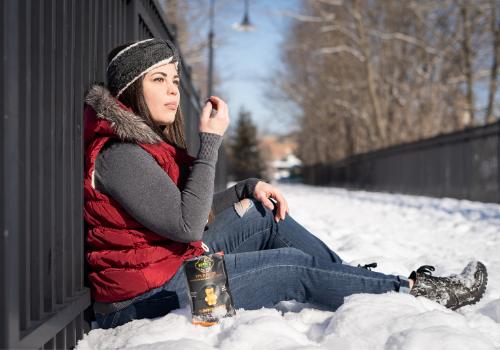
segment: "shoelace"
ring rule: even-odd
[[[417,269],[417,273],[421,273],[430,276],[432,276],[432,272],[436,271],[435,270],[435,268],[433,266],[425,265],[423,266],[422,266]]]

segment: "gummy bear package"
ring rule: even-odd
[[[197,325],[208,326],[215,324],[222,318],[235,315],[235,310],[229,286],[223,252],[214,254],[201,256],[197,259],[183,262],[183,266],[190,300],[193,324]]]

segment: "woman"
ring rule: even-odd
[[[249,179],[214,195],[213,190],[217,151],[229,122],[227,105],[221,99],[212,96],[203,109],[199,127],[200,147],[196,158],[189,157],[184,135],[179,90],[180,68],[178,52],[169,41],[152,39],[118,46],[109,54],[108,87],[93,86],[86,95],[85,126],[85,149],[86,161],[84,185],[86,219],[89,224],[87,240],[91,247],[87,257],[92,269],[89,278],[92,289],[96,319],[101,328],[113,328],[135,319],[158,317],[189,304],[186,285],[181,267],[182,262],[209,252],[224,251],[230,287],[236,308],[253,309],[272,307],[280,301],[293,299],[336,311],[346,296],[356,293],[382,293],[393,291],[425,296],[453,309],[477,302],[484,294],[487,277],[486,268],[480,262],[471,262],[460,276],[440,278],[430,276],[431,267],[425,266],[412,273],[410,277],[387,275],[348,265],[334,252],[290,217],[288,206],[279,189],[256,179]],[[217,113],[210,117],[213,108]],[[276,206],[269,199],[274,198]]]

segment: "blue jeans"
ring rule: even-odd
[[[344,297],[358,293],[369,293],[378,294],[393,291],[409,293],[409,283],[407,278],[402,276],[387,275],[343,264],[339,256],[289,216],[277,224],[274,220],[274,214],[257,201],[252,200],[245,214],[240,216],[234,208],[230,208],[219,214],[204,234],[202,240],[209,249],[209,253],[224,251],[230,289],[236,309],[256,310],[264,307],[271,308],[280,301],[295,300],[302,303],[309,303],[319,308],[333,311],[343,304]],[[129,306],[119,311],[108,314],[96,314],[96,320],[101,328],[113,328],[135,319],[160,317],[176,309],[186,307],[189,303],[187,288],[182,268],[180,268],[171,280],[162,286],[141,295]]]

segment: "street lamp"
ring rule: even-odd
[[[214,0],[210,0],[210,21],[209,44],[208,42],[209,50],[209,57],[208,78],[207,95],[208,97],[212,96],[213,82],[213,50],[214,28]],[[241,24],[236,23],[232,26],[235,30],[247,32],[252,31],[257,29],[255,26],[251,25],[248,16],[248,6],[249,8],[248,0],[245,0],[245,13],[244,18]]]
[[[248,15],[249,0],[245,0],[245,13],[244,18],[241,24],[235,23],[234,23],[232,27],[236,30],[239,31],[245,31],[243,32],[253,31],[257,29],[255,26],[251,25],[249,20]]]

